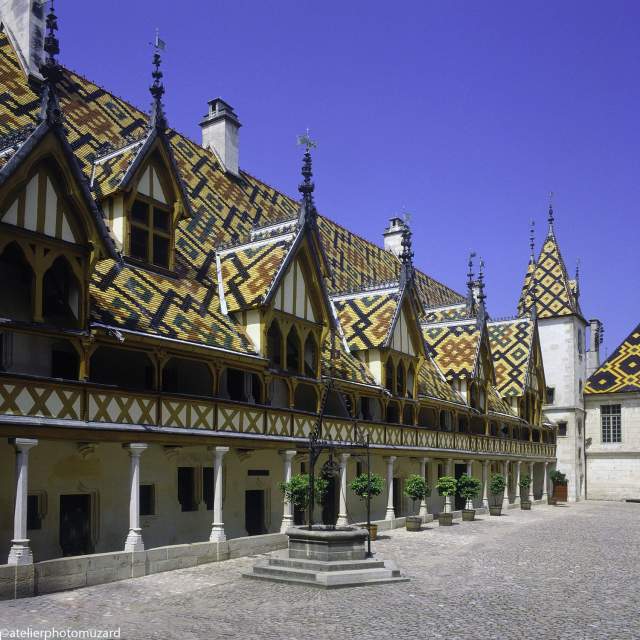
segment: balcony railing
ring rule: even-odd
[[[243,404],[214,399],[189,398],[164,394],[126,392],[83,383],[63,382],[29,379],[0,375],[0,416],[17,416],[81,422],[90,427],[92,423],[151,426],[162,428],[198,430],[304,440],[308,437],[316,422],[316,415],[297,411]],[[465,433],[443,432],[420,427],[358,421],[359,437],[369,436],[371,444],[393,448],[400,447],[456,451],[519,457],[554,458],[556,446],[552,444],[521,441]],[[322,438],[338,442],[351,442],[355,437],[354,421],[329,417],[324,419]]]

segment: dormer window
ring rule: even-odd
[[[131,207],[130,250],[130,255],[134,258],[147,262],[160,267],[170,268],[171,226],[171,211],[168,205],[138,194]]]

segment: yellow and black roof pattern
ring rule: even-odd
[[[482,333],[475,320],[465,322],[439,323],[422,326],[423,336],[430,354],[439,368],[448,380],[472,377],[475,373]]]
[[[492,322],[488,322],[488,332],[496,379],[496,388],[502,396],[519,396],[523,394],[527,379],[531,354],[534,331],[534,323],[529,319],[520,318],[512,320]]]
[[[518,313],[523,316],[532,306],[535,298],[536,313],[539,318],[558,317],[577,314],[581,315],[577,297],[571,285],[552,225],[551,225],[535,267],[530,263],[526,273],[522,292],[518,306]]]
[[[585,394],[636,392],[640,392],[640,325],[639,323],[629,335],[603,364],[590,376],[585,386]]]
[[[472,316],[470,316],[466,302],[453,305],[440,306],[427,308],[424,311],[424,323],[433,323],[444,322],[452,320],[457,320],[468,319]]]
[[[93,273],[90,285],[92,303],[92,315],[94,322],[127,330],[185,341],[247,354],[254,354],[254,350],[249,340],[231,316],[226,316],[221,313],[218,299],[213,288],[206,288],[196,282],[176,279],[127,265],[111,259],[99,261]]]
[[[377,292],[373,291],[369,294],[350,297],[339,297],[331,299],[346,340],[351,350],[361,350],[377,348],[383,346],[389,335],[398,306],[400,295],[398,289],[394,288],[387,291]]]
[[[419,372],[418,379],[418,392],[419,396],[445,400],[461,405],[465,404],[462,398],[451,386],[445,379],[442,373],[429,356],[427,356]]]
[[[101,198],[105,198],[118,190],[127,171],[136,158],[143,142],[141,141],[130,145],[114,153],[105,155],[105,156],[94,161],[90,184],[97,197]]]
[[[507,415],[512,417],[516,417],[516,413],[512,408],[498,392],[493,386],[490,385],[488,395],[488,408],[490,412]]]
[[[332,350],[332,337],[330,333],[326,339],[322,349],[322,372],[323,376],[328,376],[332,375],[336,378],[349,382],[380,388],[365,365],[355,356],[346,350],[339,336],[335,335],[334,340],[334,346]]]

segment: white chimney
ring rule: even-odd
[[[401,218],[397,217],[394,217],[390,219],[389,225],[383,234],[384,240],[384,249],[398,256],[402,253],[402,236],[405,225]]]
[[[45,24],[44,16],[45,12],[44,2],[40,0],[0,0],[0,23],[15,49],[20,63],[26,76],[42,79],[39,69],[43,59],[43,52]]]
[[[200,125],[202,130],[202,147],[213,149],[221,161],[226,171],[234,175],[239,176],[239,129],[241,125],[232,107],[219,97],[208,102],[209,111]]]

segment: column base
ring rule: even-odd
[[[209,540],[211,542],[222,542],[226,541],[226,536],[224,530],[224,523],[213,523],[212,528]]]
[[[521,502],[520,496],[516,496],[514,499],[513,505],[514,504],[519,505]]]
[[[387,520],[391,520],[395,519],[395,512],[393,508],[387,508],[385,516],[386,521]]]
[[[346,526],[349,524],[347,515],[339,514],[337,519],[336,526]]]
[[[27,539],[20,540],[14,539],[12,542],[12,546],[8,555],[7,564],[12,565],[26,565],[33,564],[33,556],[29,544],[29,540]]]
[[[124,545],[124,551],[131,552],[144,551],[144,544],[143,539],[141,533],[141,529],[131,529],[129,532]]]
[[[280,531],[281,533],[285,533],[287,529],[294,526],[293,516],[284,516],[282,520]]]

